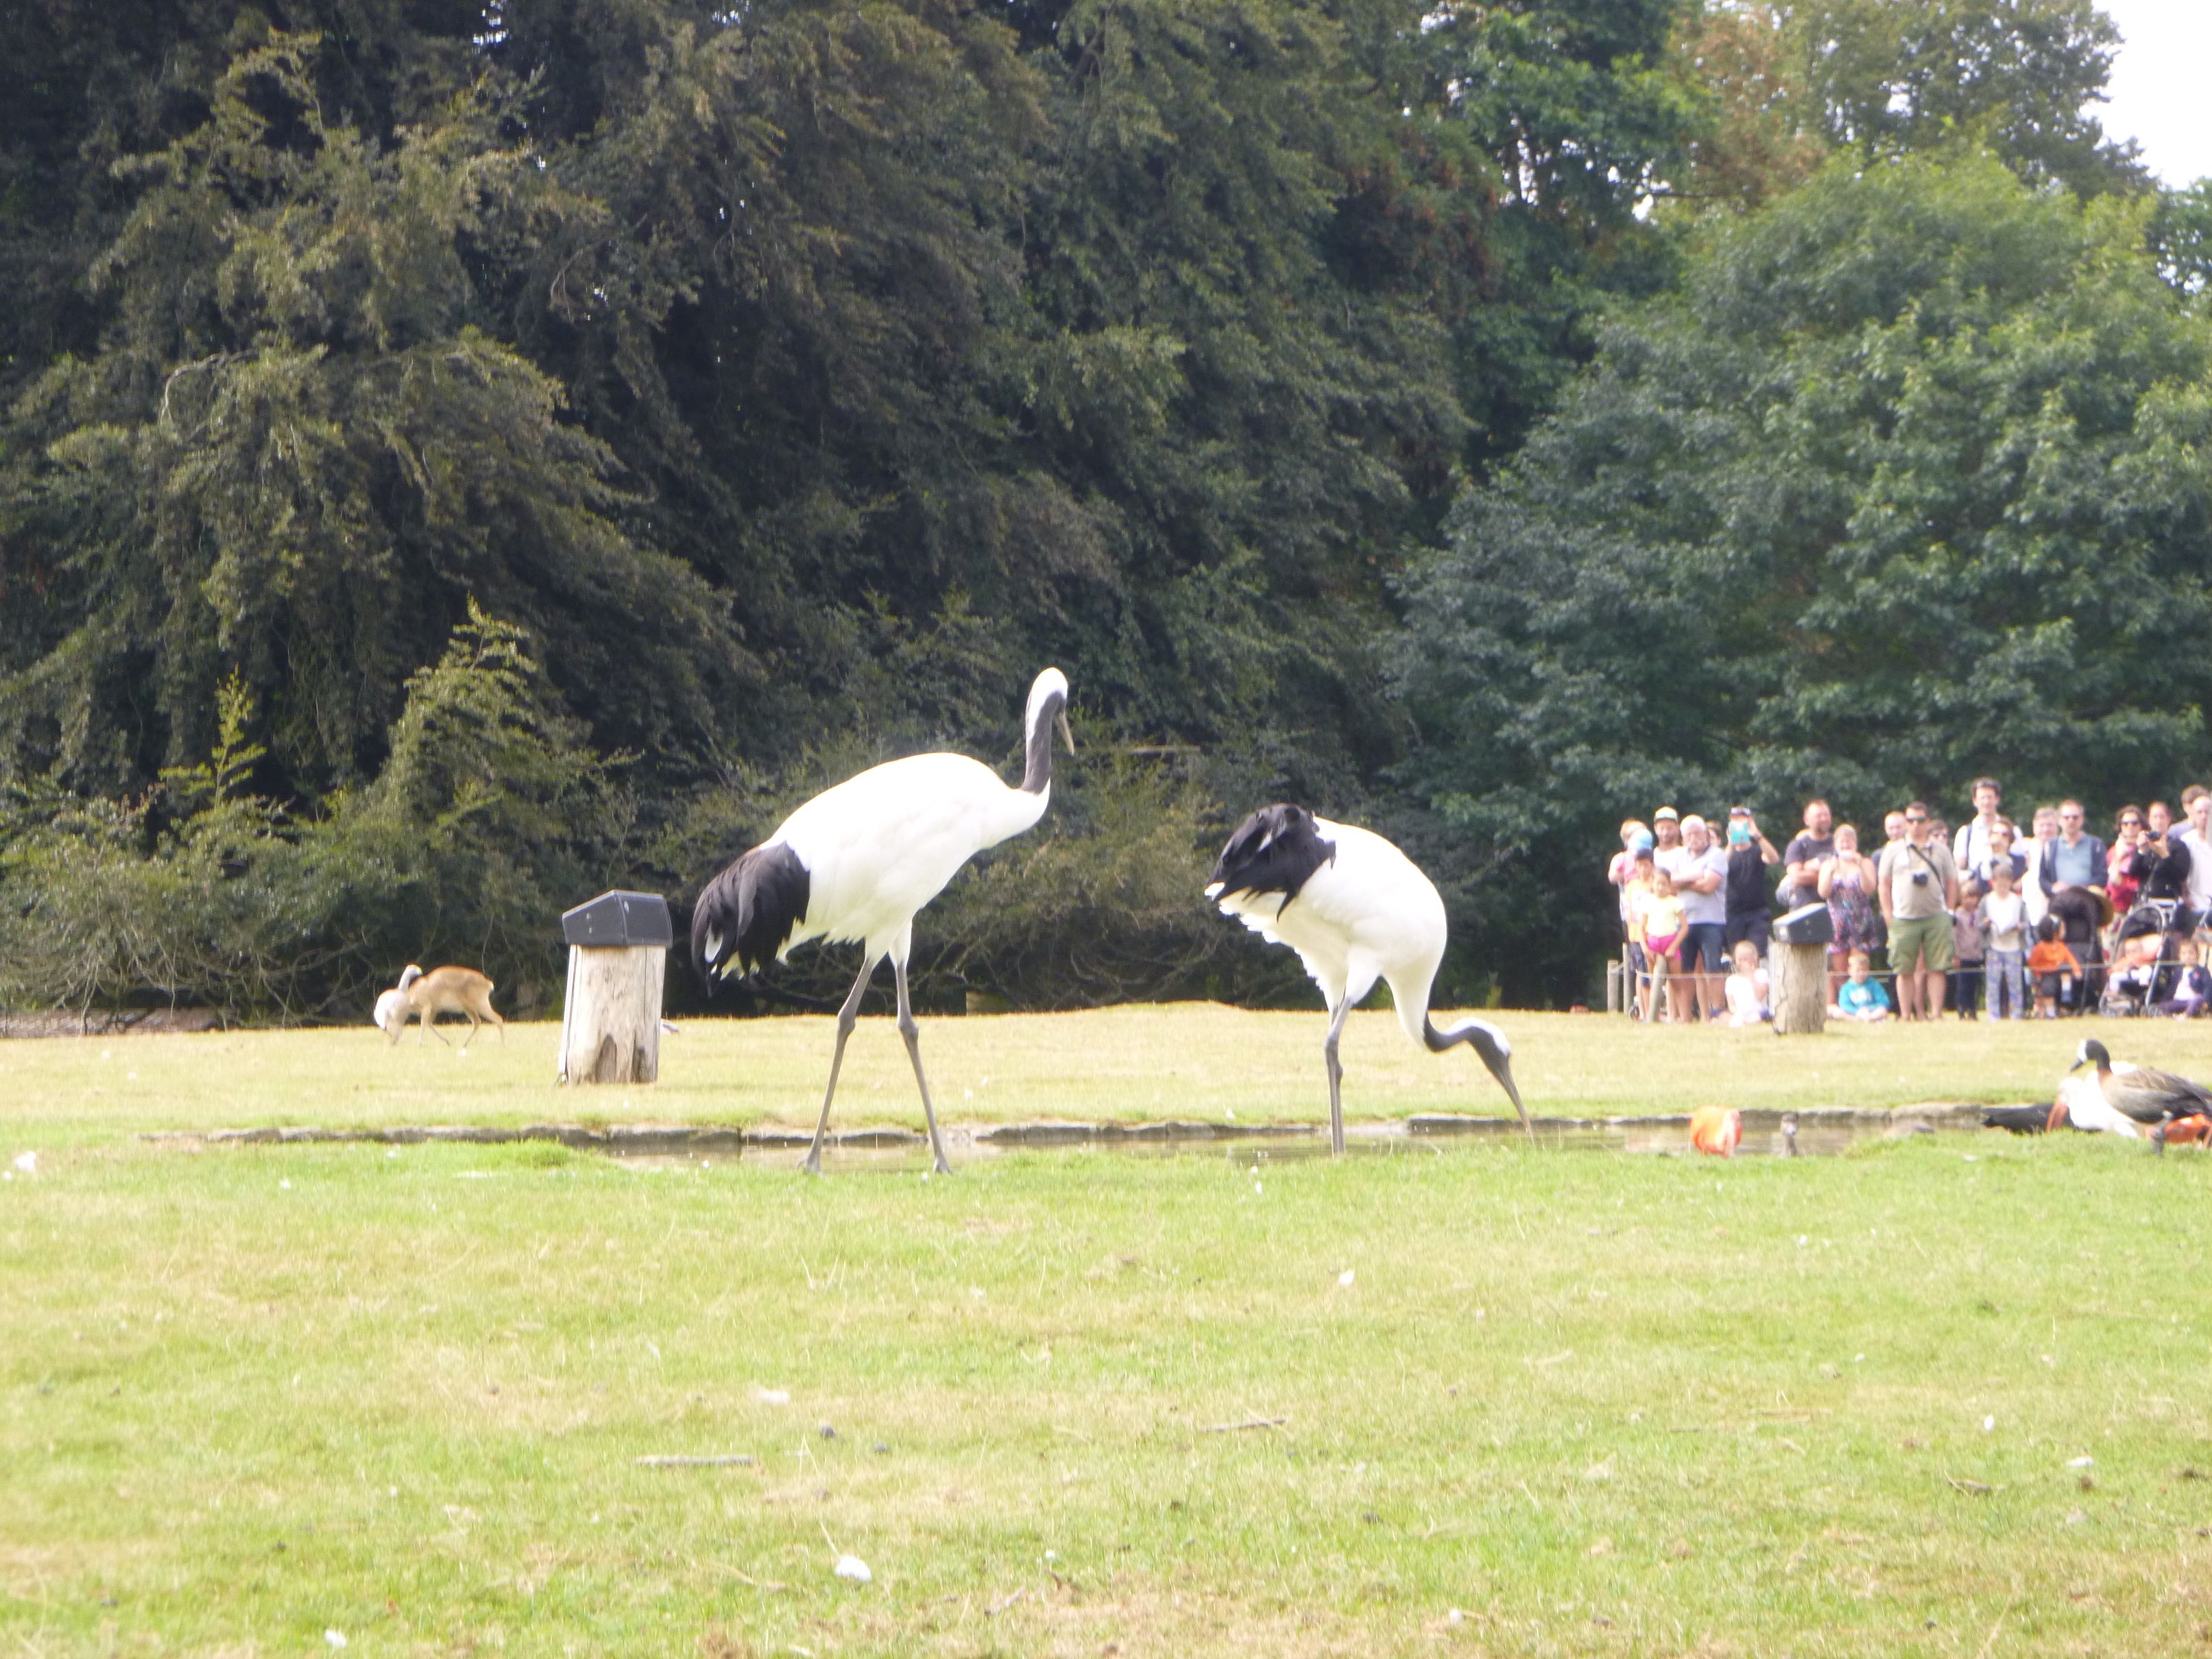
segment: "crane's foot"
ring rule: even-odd
[[[802,1174],[819,1177],[822,1172],[818,1147],[810,1152],[800,1166]]]
[[[940,1156],[936,1158],[931,1175],[948,1176],[954,1173],[952,1167]]]

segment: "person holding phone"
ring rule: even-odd
[[[1781,854],[1764,835],[1748,805],[1739,805],[1730,809],[1726,832],[1725,913],[1723,948],[1734,961],[1737,945],[1748,939],[1755,945],[1759,957],[1765,957],[1771,936],[1771,914],[1766,871],[1782,861]]]

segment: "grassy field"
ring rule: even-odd
[[[554,1085],[558,1026],[514,1024],[504,1044],[489,1033],[466,1054],[410,1033],[395,1049],[371,1029],[0,1042],[0,1118],[27,1146],[161,1129],[275,1125],[677,1121],[812,1126],[828,1066],[833,1026],[827,1018],[692,1021],[663,1043],[663,1079],[651,1089],[561,1090]],[[1607,1017],[1508,1012],[1497,1018],[1514,1042],[1516,1076],[1533,1113],[1564,1116],[1679,1111],[1714,1100],[1739,1107],[1881,1106],[1936,1099],[2046,1100],[2084,1033],[2102,1034],[2123,1057],[2212,1076],[2212,1024],[2036,1022],[1844,1029],[1784,1041],[1765,1031],[1643,1027]],[[1038,1118],[1316,1121],[1326,1119],[1321,1012],[1247,1012],[1203,1004],[1055,1015],[935,1018],[923,1024],[923,1054],[946,1120],[981,1124]],[[1343,1041],[1346,1117],[1370,1121],[1431,1110],[1507,1114],[1510,1107],[1467,1048],[1434,1057],[1408,1043],[1387,1011],[1354,1014]],[[889,1019],[867,1018],[849,1045],[836,1124],[921,1126],[921,1115],[904,1050]]]
[[[762,1161],[623,1163],[550,1146],[230,1146],[139,1141],[130,1130],[252,1121],[532,1119],[574,1111],[548,1085],[550,1036],[518,1028],[507,1052],[386,1054],[353,1033],[9,1044],[0,1054],[0,1129],[38,1158],[0,1188],[0,1653],[245,1654],[353,1653],[982,1654],[2175,1654],[2212,1644],[2212,1357],[2196,1243],[2212,1161],[2086,1138],[1929,1137],[1867,1145],[1844,1158],[1729,1164],[1490,1146],[1341,1161],[1051,1153],[981,1162],[951,1182],[858,1173],[810,1182]],[[1853,1032],[1807,1045],[1509,1014],[1531,1106],[1547,1111],[2045,1092],[2081,1030]],[[924,1041],[961,1115],[1313,1114],[1315,1020],[1172,1010],[1045,1020],[937,1021]],[[794,1120],[811,1115],[819,1022],[687,1029],[642,1115]],[[1499,1103],[1474,1066],[1419,1054],[1371,1020],[1347,1043],[1348,1090],[1364,1113]],[[869,1120],[906,1121],[895,1037],[879,1028],[855,1055]],[[2124,1051],[2187,1066],[2193,1030],[2134,1024],[2102,1032]],[[666,1455],[750,1455],[744,1466],[642,1467]],[[1118,1083],[1091,1061],[1117,1036],[1129,1051]],[[842,1553],[868,1562],[870,1583],[834,1576]]]

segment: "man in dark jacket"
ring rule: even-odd
[[[1771,933],[1771,919],[1766,869],[1781,862],[1781,854],[1762,833],[1747,805],[1732,807],[1727,830],[1727,867],[1723,888],[1726,902],[1724,949],[1732,958],[1736,944],[1747,938],[1754,941],[1761,957],[1765,957]]]

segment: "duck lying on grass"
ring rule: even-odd
[[[2212,1089],[2159,1069],[2113,1061],[2103,1042],[2093,1038],[2082,1042],[2075,1060],[2049,1106],[1992,1107],[1984,1112],[1984,1125],[2021,1133],[2043,1133],[2069,1124],[2078,1131],[2148,1139],[2160,1153],[2168,1140],[2194,1142],[2203,1147],[2212,1139]]]

